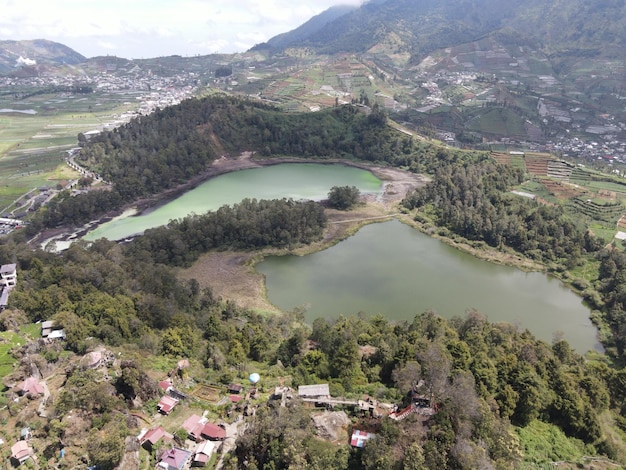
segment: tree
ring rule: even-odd
[[[340,210],[348,210],[358,203],[360,195],[359,189],[354,186],[333,186],[328,194],[328,205],[332,208]]]

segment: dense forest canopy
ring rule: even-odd
[[[114,130],[101,133],[85,143],[76,160],[113,184],[110,191],[94,191],[75,197],[66,192],[57,198],[33,220],[28,230],[33,234],[45,227],[82,224],[110,210],[117,210],[125,203],[174,188],[203,173],[214,160],[224,155],[236,156],[245,151],[252,151],[263,156],[290,156],[328,158],[347,158],[408,167],[415,172],[432,172],[440,159],[449,160],[485,158],[466,153],[449,151],[415,139],[388,126],[386,114],[375,105],[370,113],[369,108],[347,105],[313,113],[287,114],[257,101],[220,95],[202,99],[191,99],[132,121]]]

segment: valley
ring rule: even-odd
[[[372,0],[357,6],[331,7],[297,28],[237,53],[127,59],[110,55],[87,58],[59,43],[44,40],[0,42],[0,216],[6,220],[0,235],[0,380],[1,465],[8,467],[96,470],[168,468],[357,470],[570,468],[605,469],[626,465],[626,81],[623,28],[626,7],[619,1],[568,2],[492,0]]]

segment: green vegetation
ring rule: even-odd
[[[50,415],[38,423],[62,438],[70,411],[81,417],[90,433],[83,444],[90,460],[105,468],[115,468],[122,456],[124,436],[137,432],[137,421],[116,419],[134,412],[153,414],[157,390],[153,376],[173,371],[178,359],[188,358],[193,368],[175,370],[176,380],[191,387],[243,380],[251,367],[268,375],[274,383],[288,376],[290,386],[327,382],[334,396],[386,400],[403,407],[411,404],[410,392],[427,399],[437,411],[432,418],[422,420],[413,415],[403,421],[354,419],[354,428],[367,424],[379,435],[360,452],[322,442],[311,424],[310,412],[296,400],[285,408],[273,402],[261,405],[238,442],[225,467],[276,468],[514,468],[526,462],[541,463],[555,458],[579,461],[582,452],[620,460],[626,453],[620,430],[626,429],[626,370],[622,365],[626,343],[626,253],[604,248],[602,241],[573,221],[561,206],[546,205],[509,193],[525,181],[522,169],[497,164],[485,154],[449,150],[388,128],[385,114],[375,106],[369,115],[352,106],[343,106],[312,114],[286,115],[271,107],[246,100],[217,96],[162,110],[84,144],[80,158],[112,181],[113,189],[72,197],[65,193],[37,216],[29,229],[78,222],[134,199],[182,184],[224,152],[255,150],[263,154],[357,158],[431,173],[433,181],[407,196],[402,208],[422,223],[429,223],[457,237],[540,262],[557,275],[570,278],[593,308],[608,354],[584,359],[558,338],[550,345],[511,325],[490,323],[476,310],[448,322],[431,312],[419,312],[411,322],[391,323],[381,316],[349,316],[305,324],[299,311],[266,316],[237,306],[233,299],[217,298],[210,288],[201,289],[197,280],[180,281],[177,267],[192,264],[200,254],[213,250],[254,250],[264,247],[294,248],[320,239],[326,220],[321,205],[310,202],[246,200],[237,205],[172,222],[122,245],[105,240],[75,243],[61,255],[30,249],[19,234],[0,240],[0,259],[17,261],[20,280],[3,315],[24,316],[22,323],[52,319],[66,331],[65,349],[80,356],[100,344],[129,355],[110,368],[108,381],[101,381],[92,369],[64,364],[64,387],[54,400]],[[42,346],[40,361],[64,361],[52,343]],[[334,188],[342,200],[355,195],[351,188]],[[214,406],[214,416],[227,417],[227,407]]]
[[[328,196],[328,205],[334,209],[343,210],[349,210],[359,201],[360,191],[355,186],[349,187],[350,186],[339,187],[335,186],[330,189]]]

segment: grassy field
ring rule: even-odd
[[[40,325],[36,324],[27,324],[29,325],[22,326],[19,333],[12,331],[8,331],[0,332],[0,380],[11,372],[16,361],[11,354],[11,350],[15,347],[23,345],[30,339],[31,340],[40,337]]]
[[[55,187],[57,183],[79,176],[64,165],[64,158],[67,150],[77,145],[77,135],[82,132],[101,129],[107,125],[112,125],[123,112],[137,108],[136,94],[107,92],[84,95],[54,94],[41,94],[22,99],[11,96],[0,96],[0,109],[9,111],[0,113],[0,197],[0,212],[9,206],[13,200],[34,188],[45,186]]]

